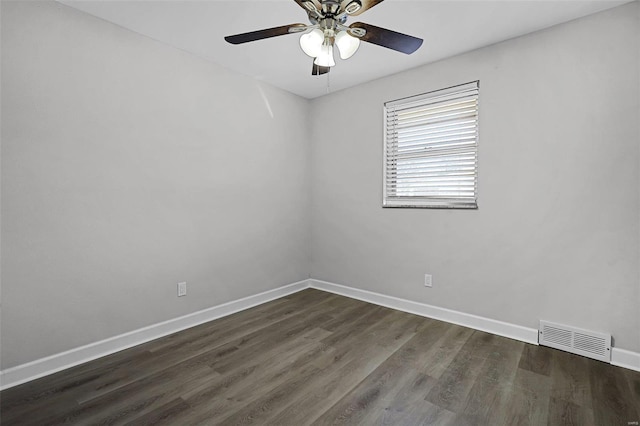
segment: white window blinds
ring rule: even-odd
[[[456,208],[477,208],[477,166],[479,81],[385,103],[385,131],[383,207],[433,207]]]

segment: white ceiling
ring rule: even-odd
[[[294,34],[238,45],[231,45],[224,41],[223,36],[294,23],[308,23],[305,11],[292,0],[176,1],[144,0],[133,1],[111,0],[59,0],[60,2],[126,28],[307,98],[313,98],[326,94],[328,83],[332,92],[421,65],[548,27],[625,3],[630,0],[500,0],[446,0],[442,1],[400,0],[388,0],[356,17],[351,17],[346,24],[361,21],[425,39],[422,47],[412,55],[407,55],[363,42],[358,52],[345,62],[336,57],[337,64],[327,76],[311,77],[312,60],[301,51],[298,42],[299,36]]]

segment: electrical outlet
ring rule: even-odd
[[[179,282],[177,286],[178,290],[178,297],[185,296],[186,296],[187,292],[187,283],[185,282],[181,282],[180,284]]]
[[[428,274],[425,274],[424,282],[424,286],[427,287],[432,287],[432,275]]]

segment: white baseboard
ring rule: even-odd
[[[459,325],[537,345],[538,341],[538,330],[461,312],[426,304],[377,293],[319,280],[310,279],[310,287],[398,310]]]
[[[630,351],[613,347],[611,357],[611,364],[613,365],[640,372],[640,353]]]
[[[455,324],[537,345],[538,341],[538,330],[435,306],[319,280],[308,279],[206,309],[73,349],[1,371],[0,372],[0,390],[9,388],[149,341],[274,300],[308,288],[313,288],[406,312]],[[611,364],[640,372],[640,353],[612,347]]]
[[[177,332],[188,328],[238,312],[305,289],[309,287],[309,280],[304,280],[209,308],[106,339],[4,370],[0,372],[0,390],[6,389],[95,359]]]

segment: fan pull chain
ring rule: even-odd
[[[329,94],[330,92],[330,73],[325,74],[327,75],[327,89],[326,93]]]

